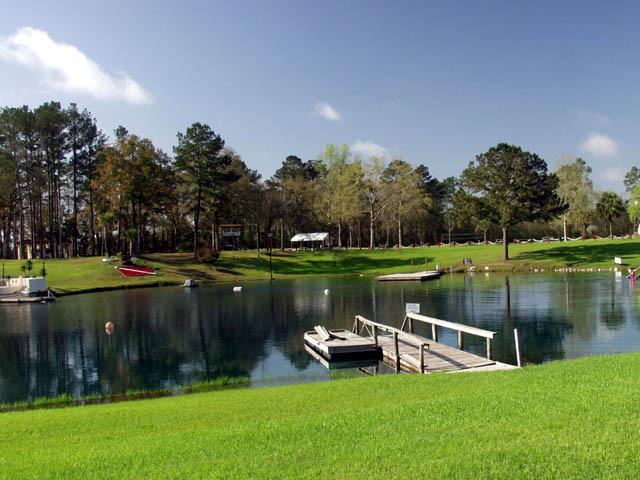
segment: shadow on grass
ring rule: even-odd
[[[425,257],[420,255],[397,258],[372,258],[366,255],[355,253],[351,254],[342,252],[336,255],[324,254],[315,258],[307,256],[296,257],[291,255],[273,255],[272,260],[274,274],[291,275],[304,275],[315,274],[319,275],[338,274],[355,274],[366,272],[384,271],[401,268],[408,272],[424,270]],[[268,255],[264,255],[259,258],[237,258],[233,261],[226,259],[219,262],[218,271],[223,270],[228,273],[233,273],[238,270],[252,270],[267,274],[270,268]],[[432,262],[434,258],[428,258],[427,261]]]
[[[524,252],[517,255],[513,260],[541,262],[549,262],[564,263],[568,265],[595,263],[613,262],[614,256],[624,257],[625,256],[636,256],[640,255],[640,243],[633,243],[603,244],[591,243],[578,246],[574,245],[568,246],[560,246],[543,250],[528,252]]]

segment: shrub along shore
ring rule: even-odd
[[[562,361],[504,372],[419,375],[386,375],[319,383],[241,390],[232,390],[114,404],[0,414],[0,476],[6,478],[128,478],[310,478],[408,478],[606,478],[637,478],[640,474],[637,452],[640,447],[640,404],[637,400],[640,353]]]
[[[376,250],[371,251],[364,249],[309,251],[272,251],[273,274],[276,280],[303,276],[358,275],[368,276],[433,269],[438,265],[442,269],[463,270],[463,258],[471,258],[474,264],[482,268],[486,266],[495,271],[529,271],[534,269],[587,268],[612,268],[614,256],[622,257],[625,264],[635,267],[640,265],[640,240],[607,240],[606,239],[564,242],[512,244],[510,248],[512,260],[503,263],[501,245],[467,245]],[[158,275],[128,278],[123,276],[110,264],[103,263],[99,257],[48,260],[44,263],[49,287],[58,295],[115,289],[182,284],[186,278],[193,278],[203,283],[216,282],[235,282],[270,279],[269,253],[252,251],[223,251],[216,264],[210,265],[194,260],[189,253],[151,254],[143,256],[140,262],[153,267]],[[5,275],[16,276],[22,275],[21,266],[26,262],[17,260],[3,260]],[[42,268],[42,261],[34,259],[32,275],[39,275]]]

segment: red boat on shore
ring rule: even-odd
[[[131,265],[123,265],[118,267],[115,267],[119,272],[128,277],[142,276],[151,275],[157,275],[152,268],[147,266]]]

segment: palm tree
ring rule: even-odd
[[[612,192],[604,192],[600,198],[596,206],[596,211],[601,218],[606,219],[609,225],[610,238],[613,238],[612,227],[612,223],[614,219],[622,215],[625,211],[623,202],[619,196]]]

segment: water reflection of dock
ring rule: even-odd
[[[400,329],[370,320],[356,314],[352,332],[345,334],[344,330],[328,332],[320,327],[305,334],[306,349],[327,368],[341,368],[335,361],[347,366],[353,355],[359,356],[358,361],[363,361],[363,351],[372,352],[370,360],[380,358],[398,372],[432,373],[437,372],[468,371],[490,371],[517,368],[511,365],[492,360],[492,343],[495,332],[424,316],[414,313],[407,313]],[[486,356],[480,356],[463,350],[465,334],[486,338]],[[438,342],[438,327],[456,331],[458,336],[458,348]],[[414,322],[420,322],[431,326],[431,339],[414,333]]]

